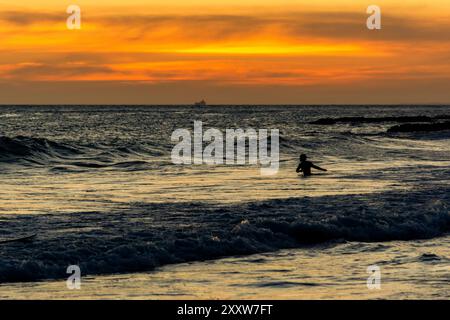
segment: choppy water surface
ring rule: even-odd
[[[441,123],[448,120],[449,106],[298,106],[146,107],[76,106],[8,107],[0,108],[0,238],[7,239],[23,234],[38,233],[34,242],[0,244],[0,282],[12,282],[65,277],[65,266],[78,263],[87,275],[149,271],[164,265],[209,259],[213,262],[165,267],[159,271],[143,275],[127,275],[125,283],[117,276],[94,277],[87,281],[108,297],[133,297],[132,290],[140,297],[170,296],[170,285],[164,281],[180,280],[193,290],[183,291],[176,284],[174,290],[187,297],[212,297],[216,283],[224,286],[223,296],[264,297],[274,289],[278,297],[331,297],[339,292],[338,279],[351,281],[344,266],[364,278],[365,268],[373,262],[404,255],[413,260],[404,264],[388,264],[393,286],[383,297],[419,297],[421,276],[411,278],[412,272],[427,272],[436,285],[428,287],[427,297],[443,297],[448,288],[448,248],[450,179],[450,130],[387,133],[390,128],[407,123]],[[193,129],[193,120],[202,120],[204,129],[213,127],[223,131],[228,128],[280,129],[281,168],[276,176],[261,176],[258,166],[185,166],[171,164],[171,132],[180,128]],[[307,179],[298,177],[295,170],[299,153],[307,153],[312,161],[330,171]],[[200,281],[202,268],[211,268],[211,280],[203,289],[189,282],[188,275]],[[423,255],[437,255],[436,261],[421,261],[418,253],[419,239],[428,239]],[[340,275],[321,282],[320,274],[334,271],[330,261],[342,264]],[[397,282],[418,284],[417,291],[394,291]],[[251,263],[245,256],[262,252],[274,252],[263,256],[264,263]],[[53,282],[45,282],[29,292],[39,294],[42,285],[57,296],[67,293],[52,291]],[[146,282],[156,280],[167,291],[147,291]],[[313,285],[296,284],[290,275],[310,277]],[[259,285],[255,277],[260,274],[281,285]],[[10,294],[27,295],[18,286],[0,287]],[[231,272],[230,281],[244,282],[240,285],[222,284],[223,272]],[[105,279],[124,287],[125,293],[114,292]],[[296,272],[270,272],[278,265],[285,265]],[[361,248],[372,246],[384,248],[381,252],[360,252]],[[359,293],[358,287],[349,286],[348,296]],[[310,265],[299,274],[298,263]],[[215,259],[243,254],[244,258]],[[95,294],[87,289],[80,296]],[[409,276],[403,279],[400,270]]]

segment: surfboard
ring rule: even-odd
[[[32,241],[37,235],[35,232],[34,234],[30,234],[19,237],[12,238],[8,239],[0,239],[0,244],[8,243],[13,242],[25,242]]]

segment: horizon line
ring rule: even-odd
[[[198,106],[193,103],[175,103],[135,104],[106,103],[102,104],[96,103],[72,103],[68,104],[64,103],[60,104],[56,103],[34,104],[27,104],[21,103],[17,104],[11,103],[0,103],[0,107],[11,106],[194,106],[199,108],[199,109],[207,107],[236,106],[403,106],[407,105],[414,106],[450,106],[450,102],[442,103],[438,102],[428,103],[406,103],[369,103],[365,104],[351,103],[311,103],[307,104],[303,103],[286,103],[274,104],[244,103],[241,104],[237,103],[228,104],[224,103],[217,103],[207,104],[204,106]]]

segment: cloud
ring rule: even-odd
[[[385,14],[382,15],[382,31],[371,31],[366,28],[366,20],[368,16],[365,12],[323,12],[299,12],[269,15],[176,15],[131,15],[123,16],[119,15],[99,17],[91,20],[106,26],[121,28],[125,27],[131,30],[140,29],[141,36],[150,35],[156,30],[164,29],[178,33],[180,37],[208,40],[222,40],[234,38],[253,36],[266,33],[274,33],[278,36],[294,40],[315,37],[321,39],[330,39],[404,41],[431,40],[450,41],[450,21],[431,21],[420,17],[414,18],[405,16]]]
[[[268,34],[285,39],[298,40],[308,38],[343,40],[403,41],[402,42],[421,40],[426,41],[450,41],[450,21],[442,20],[428,20],[431,18],[405,16],[382,13],[382,30],[376,31],[371,31],[366,28],[366,20],[368,16],[364,11],[359,12],[351,11],[290,12],[270,14],[207,14],[199,15],[191,14],[187,15],[179,14],[175,15],[141,14],[103,14],[91,11],[82,11],[83,24],[100,26],[98,31],[119,30],[124,32],[115,34],[118,38],[125,37],[134,41],[141,41],[146,38],[162,38],[172,36],[172,40],[187,39],[194,42],[205,41],[223,41],[233,39],[255,38],[259,35],[267,36]],[[5,11],[0,13],[0,21],[24,27],[41,23],[65,23],[67,15],[65,12],[17,11]]]
[[[288,27],[293,34],[307,34],[311,36],[330,38],[362,40],[373,40],[396,41],[404,42],[421,40],[424,41],[450,41],[450,21],[438,21],[418,16],[416,17],[386,14],[382,14],[382,29],[378,31],[368,30],[365,23],[368,16],[364,12],[358,13],[352,12],[334,13],[330,12],[326,13],[304,13],[302,23],[288,25]]]
[[[116,72],[113,69],[107,66],[99,65],[85,65],[84,63],[46,64],[34,62],[30,62],[28,63],[21,63],[11,66],[7,72],[3,74],[3,78],[27,80],[35,80],[51,78],[55,79],[58,78],[68,80],[73,77],[85,76],[95,74],[111,74]]]
[[[2,11],[0,14],[0,21],[6,22],[12,24],[19,26],[27,26],[32,24],[41,23],[48,23],[65,22],[66,17],[65,13],[63,14],[53,12],[33,11]]]

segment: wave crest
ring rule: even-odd
[[[54,171],[62,171],[66,168],[94,169],[111,167],[112,168],[124,168],[128,170],[138,169],[144,167],[147,163],[144,159],[163,155],[166,151],[164,146],[148,145],[142,145],[134,143],[125,143],[122,145],[112,146],[92,143],[90,144],[81,144],[58,142],[43,138],[35,138],[23,136],[10,137],[2,136],[0,139],[0,163],[28,165],[50,166],[50,170]]]
[[[344,241],[374,242],[433,238],[447,234],[450,230],[450,188],[443,187],[439,190],[411,191],[395,194],[405,200],[393,207],[390,201],[393,192],[369,195],[326,196],[315,198],[298,198],[270,200],[243,204],[214,206],[200,203],[149,203],[135,204],[127,210],[107,213],[81,213],[33,216],[33,224],[29,224],[30,216],[1,217],[4,222],[0,227],[0,234],[15,235],[28,232],[39,232],[36,240],[29,244],[15,243],[0,245],[0,282],[28,281],[46,278],[62,278],[66,276],[65,269],[68,265],[79,264],[85,274],[103,274],[123,272],[146,271],[165,264],[218,258],[226,256],[259,253],[326,242],[337,243]]]

